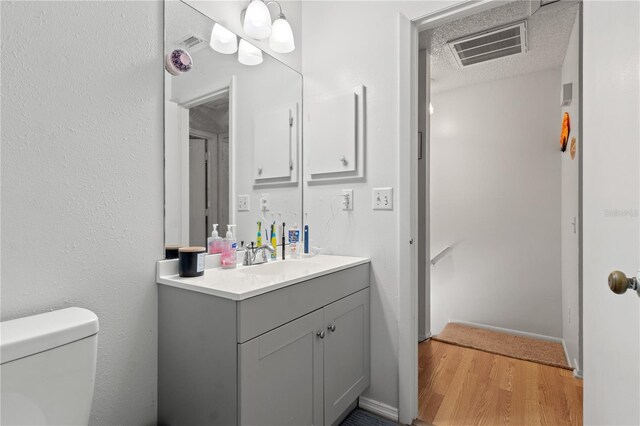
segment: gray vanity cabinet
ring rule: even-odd
[[[326,335],[324,342],[324,424],[332,424],[370,384],[370,355],[369,330],[370,324],[369,317],[369,290],[366,289],[324,307],[324,315]]]
[[[323,308],[262,335],[239,346],[240,425],[332,425],[370,384],[369,320],[369,289],[365,289],[328,305]]]
[[[243,425],[322,425],[323,421],[323,348],[322,341],[316,334],[323,326],[323,310],[318,310],[239,346],[239,387],[241,405],[239,423]]]
[[[351,267],[253,297],[237,301],[165,285],[159,286],[158,425],[333,425],[370,384],[369,263]]]

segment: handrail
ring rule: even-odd
[[[436,255],[430,260],[431,265],[433,266],[437,263],[447,254],[453,249],[453,246],[447,246]]]

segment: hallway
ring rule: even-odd
[[[582,380],[574,378],[571,371],[452,345],[431,340],[419,344],[419,420],[428,424],[441,425],[498,425],[533,425],[538,424],[561,425],[582,425]]]

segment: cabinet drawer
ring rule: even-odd
[[[248,299],[237,302],[237,333],[238,343],[242,343],[315,310],[319,309],[335,301],[368,287],[370,264],[365,264],[326,275]]]

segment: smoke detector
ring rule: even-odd
[[[487,30],[454,40],[447,43],[456,61],[461,68],[476,64],[509,56],[521,54],[527,52],[527,30],[526,21],[521,21],[504,26]]]

